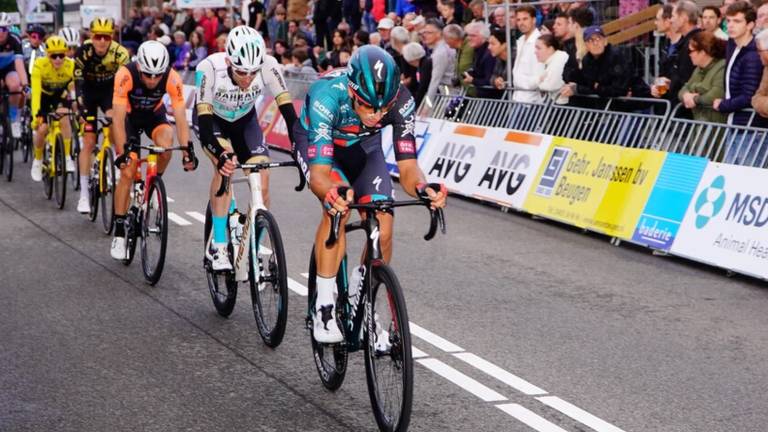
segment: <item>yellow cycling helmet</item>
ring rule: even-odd
[[[101,17],[97,17],[91,21],[90,28],[90,32],[93,34],[97,34],[112,35],[114,30],[114,26],[112,18]]]
[[[58,36],[51,36],[46,40],[45,45],[45,49],[47,54],[63,54],[67,52],[67,46],[65,41],[62,37]]]

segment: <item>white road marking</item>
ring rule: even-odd
[[[446,379],[461,387],[486,402],[506,401],[507,398],[495,391],[437,359],[433,358],[424,358],[416,361]]]
[[[205,215],[195,211],[189,211],[185,213],[187,214],[187,215],[201,223],[205,223]]]
[[[296,293],[301,296],[307,296],[308,292],[308,289],[303,285],[299,283],[293,279],[289,277],[287,278],[288,282],[288,288]]]
[[[446,352],[451,353],[464,351],[464,349],[431,332],[423,328],[412,322],[410,322],[410,328],[411,334],[429,343]]]
[[[585,411],[580,408],[554,396],[544,396],[535,398],[545,404],[589,427],[598,432],[624,432],[623,430]]]
[[[176,201],[170,197],[166,197],[167,201],[167,202],[171,202],[172,203]]]
[[[423,351],[422,351],[414,346],[412,346],[412,358],[415,359],[419,358],[428,357],[429,355]]]
[[[487,361],[472,353],[464,352],[466,353],[456,353],[454,356],[506,384],[527,395],[543,395],[549,393],[544,390],[505,370]]]
[[[310,278],[309,277],[309,274],[307,273],[300,273],[300,275],[306,279]]]
[[[168,212],[168,218],[173,222],[179,225],[183,226],[187,226],[192,224],[192,223],[178,215],[172,212]]]
[[[530,427],[541,432],[568,432],[531,411],[518,404],[503,404],[501,405],[496,405],[496,407]]]

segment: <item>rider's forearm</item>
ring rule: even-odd
[[[125,144],[127,140],[125,125],[125,117],[126,119],[125,107],[119,105],[113,106],[113,123],[112,132],[116,151],[118,155],[123,155]]]
[[[29,85],[27,72],[24,66],[24,60],[18,57],[15,61],[15,69],[19,77],[20,83],[23,87]]]
[[[174,109],[174,114],[176,125],[179,143],[180,146],[185,146],[190,140],[190,136],[188,124],[186,118],[186,112],[182,106],[182,109]]]
[[[290,135],[292,135],[293,126],[298,118],[295,111],[293,104],[290,102],[279,105],[279,109],[286,123],[287,129]]]
[[[406,193],[413,197],[417,197],[417,193],[416,188],[419,183],[426,183],[426,179],[422,171],[419,167],[416,159],[409,159],[398,162],[398,167],[400,174],[400,183]]]
[[[199,133],[202,146],[218,158],[225,150],[218,142],[214,134],[214,119],[212,114],[200,114],[200,105],[198,105],[198,119]]]
[[[312,165],[310,168],[310,188],[317,198],[323,201],[328,193],[335,185],[331,180],[330,173],[331,169],[331,165]]]

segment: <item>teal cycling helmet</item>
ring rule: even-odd
[[[378,111],[386,108],[393,103],[398,93],[400,85],[400,72],[392,56],[380,47],[371,45],[365,45],[357,50],[350,59],[347,70],[349,86],[356,98],[365,105],[369,106]]]

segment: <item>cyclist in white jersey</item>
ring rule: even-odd
[[[211,184],[210,199],[212,209],[213,239],[206,255],[215,271],[231,270],[227,249],[227,217],[231,199],[231,192],[216,198],[215,193],[220,185],[222,176],[229,176],[233,173],[237,163],[259,163],[269,161],[269,150],[265,143],[255,109],[255,103],[267,88],[275,99],[290,131],[297,117],[276,58],[265,54],[266,50],[262,37],[252,27],[238,26],[229,33],[225,52],[212,54],[198,64],[196,71],[196,84],[197,90],[196,113],[200,139],[203,147],[216,168]],[[265,205],[269,206],[268,170],[261,170],[262,192]]]

